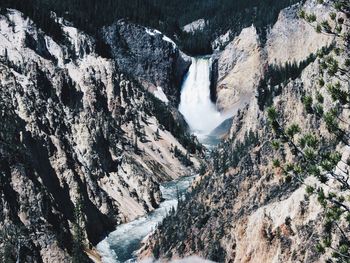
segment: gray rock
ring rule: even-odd
[[[94,39],[59,19],[66,36],[65,43],[56,43],[17,10],[9,10],[5,15],[0,15],[1,32],[0,39],[0,144],[0,232],[6,235],[8,229],[15,229],[16,233],[9,235],[14,245],[12,250],[15,255],[19,238],[26,240],[22,245],[23,262],[70,262],[75,207],[78,201],[82,203],[83,233],[86,249],[94,246],[119,224],[133,219],[157,208],[161,201],[160,183],[190,173],[192,169],[183,166],[171,153],[171,144],[185,151],[184,147],[176,140],[169,142],[173,135],[161,125],[154,113],[155,105],[161,105],[163,110],[160,114],[176,115],[172,110],[153,97],[131,77],[126,76],[115,64],[113,60],[103,58],[96,53]],[[168,42],[159,40],[167,56],[159,50],[167,74],[164,79],[186,65],[185,60],[181,60],[179,51]],[[141,41],[140,46],[129,46],[142,58],[142,49],[152,48],[151,42],[143,47]],[[164,158],[150,150],[150,145],[160,148]],[[127,27],[130,34],[141,34],[136,27]],[[154,142],[154,132],[159,129],[162,139]],[[118,57],[122,62],[124,54]]]
[[[110,26],[104,28],[103,33],[105,41],[111,46],[113,56],[120,70],[132,76],[140,82],[143,86],[152,92],[157,86],[161,87],[169,98],[175,105],[179,103],[180,93],[180,84],[191,63],[190,58],[180,51],[176,45],[168,38],[160,32],[127,22],[123,20],[119,20]]]

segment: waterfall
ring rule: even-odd
[[[186,76],[181,91],[181,101],[179,107],[179,111],[181,112],[192,131],[199,138],[207,136],[227,118],[220,113],[216,108],[215,104],[210,99],[210,75],[211,59],[202,57],[203,58],[192,58],[192,63]]]

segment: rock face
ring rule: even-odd
[[[201,31],[204,30],[207,24],[206,20],[204,19],[199,19],[197,20],[192,22],[186,25],[182,28],[184,32],[191,33],[193,33],[197,31]]]
[[[298,13],[301,8],[307,13],[314,13],[320,20],[327,19],[327,6],[321,4],[317,4],[317,1],[308,1],[301,7],[298,4],[285,9],[281,11],[277,21],[268,34],[266,45],[267,60],[269,64],[277,64],[275,65],[283,64],[288,61],[291,62],[295,61],[299,62],[322,47],[330,43],[332,38],[328,35],[324,34],[320,34],[315,31],[314,27],[307,23],[305,20],[298,17]]]
[[[267,41],[265,46],[261,46],[257,32],[253,26],[242,30],[241,34],[234,38],[226,47],[222,52],[216,53],[214,57],[218,62],[218,74],[219,76],[216,89],[217,95],[217,108],[224,112],[228,112],[243,106],[252,99],[268,65],[283,65],[287,62],[294,62],[299,63],[304,60],[312,53],[314,53],[319,49],[330,44],[333,38],[328,35],[316,33],[314,27],[298,17],[298,13],[301,8],[308,12],[312,12],[321,19],[326,18],[326,11],[328,7],[317,3],[317,1],[307,1],[301,6],[298,4],[287,8],[281,11],[277,21],[272,27],[270,31],[267,35]]]
[[[212,168],[196,182],[184,202],[180,203],[178,212],[169,215],[145,244],[140,256],[153,254],[157,258],[178,258],[194,254],[218,262],[326,262],[325,257],[316,250],[316,245],[324,234],[322,210],[315,196],[308,197],[305,190],[305,185],[319,186],[318,180],[312,177],[307,178],[304,185],[293,178],[288,182],[281,168],[275,168],[272,162],[276,159],[292,162],[293,158],[290,148],[274,151],[271,142],[273,138],[266,111],[259,109],[257,97],[249,98],[249,104],[242,108],[234,115],[230,133],[212,157]],[[330,38],[313,34],[311,26],[300,21],[293,15],[291,21],[288,12],[298,12],[295,6],[282,11],[279,21],[272,29],[265,49],[259,48],[253,27],[243,31],[240,37],[246,35],[246,44],[239,47],[244,39],[236,38],[219,57],[218,105],[225,111],[232,105],[223,103],[224,98],[232,94],[231,101],[240,100],[246,89],[253,94],[257,92],[255,85],[248,86],[242,91],[235,78],[230,79],[235,73],[238,78],[253,77],[255,72],[263,77],[264,71],[259,63],[284,63],[292,59],[303,60],[312,52],[316,53],[317,49],[329,44]],[[334,103],[326,88],[318,84],[320,65],[322,58],[318,58],[308,64],[296,79],[290,79],[281,85],[281,90],[273,97],[272,104],[276,109],[280,117],[281,125],[297,124],[304,134],[308,132],[326,137],[331,137],[322,121],[314,115],[308,113],[302,101],[302,96],[308,93],[316,104],[317,96],[322,95],[324,112],[328,112]],[[282,51],[287,39],[284,35],[286,31],[274,31],[284,22],[292,31],[291,22],[301,30],[293,30],[292,35],[298,34],[299,39],[285,45],[294,55],[290,56]],[[339,140],[337,148],[342,155],[342,161],[338,163],[349,177],[349,160],[350,148]],[[304,8],[311,10],[321,10],[315,1],[306,1]],[[326,83],[336,83],[339,78],[323,74]],[[340,118],[348,118],[350,110],[346,108],[340,111]],[[350,128],[349,123],[342,123],[342,129],[347,132]],[[340,80],[344,88],[349,82],[349,77]],[[332,10],[326,7],[320,19]],[[227,90],[219,87],[221,82],[227,85]],[[239,90],[236,95],[231,86]],[[275,32],[282,32],[282,36],[277,36]]]
[[[155,92],[159,86],[164,92],[168,97],[168,99],[176,105],[179,103],[181,82],[191,63],[191,59],[178,49],[175,43],[159,31],[147,28],[120,20],[108,27],[104,28],[104,37],[106,41],[111,47],[113,56],[118,66],[122,71],[127,73],[135,78],[145,87],[151,92]]]
[[[246,103],[249,102],[253,94],[254,87],[258,85],[261,75],[262,75],[264,63],[262,50],[259,45],[259,39],[255,28],[253,26],[249,28],[243,29],[240,35],[233,40],[217,58],[218,62],[217,98],[217,105],[219,110],[224,112],[232,110],[235,107],[240,107]]]
[[[217,52],[218,52],[223,49],[229,44],[230,40],[232,40],[232,31],[230,30],[225,33],[226,34],[221,35],[215,39],[212,43],[212,49]]]
[[[316,245],[324,234],[322,210],[316,196],[308,197],[305,190],[306,185],[318,186],[318,180],[311,177],[306,179],[304,185],[295,180],[286,181],[282,169],[273,167],[273,159],[285,159],[288,164],[292,159],[292,153],[273,150],[271,143],[272,137],[266,114],[258,109],[254,102],[234,117],[230,136],[218,149],[217,161],[219,165],[198,180],[184,202],[180,203],[178,212],[169,216],[144,245],[139,257],[152,254],[157,257],[166,258],[186,257],[193,254],[218,262],[325,262],[326,258],[316,250]],[[326,127],[311,115],[307,114],[301,101],[301,94],[307,92],[316,98],[317,88],[315,78],[318,74],[318,63],[316,62],[305,69],[301,77],[283,87],[282,93],[274,98],[274,105],[280,114],[282,120],[299,125],[303,131],[315,134],[327,134]],[[350,148],[339,143],[338,147],[343,156],[340,163],[345,171],[349,171],[350,165],[343,165],[349,161]],[[325,98],[325,110],[333,103],[323,88],[321,91]],[[228,160],[233,164],[224,174],[221,169]],[[346,109],[341,116],[345,118],[350,112]],[[349,125],[345,124],[343,130],[349,130]]]
[[[172,152],[175,146],[185,155],[191,140],[186,134],[186,127],[179,123],[177,114],[136,82],[125,76],[113,60],[103,58],[96,53],[94,40],[59,18],[59,22],[65,34],[65,41],[59,44],[35,26],[33,22],[14,9],[0,14],[0,111],[2,124],[0,130],[0,229],[13,228],[17,233],[15,243],[21,238],[22,262],[70,262],[72,243],[72,225],[75,221],[73,213],[78,202],[82,202],[83,226],[86,244],[94,245],[98,242],[119,223],[131,220],[157,207],[161,201],[160,182],[188,174],[193,169],[184,165]],[[180,63],[180,53],[164,40],[163,46],[169,46],[166,52],[174,57],[168,65],[167,77],[174,73],[176,63]],[[173,130],[170,125],[176,126],[181,133],[182,146]],[[190,157],[193,167],[198,167],[198,159]],[[16,254],[17,244],[11,252]],[[132,35],[130,27],[127,31]]]

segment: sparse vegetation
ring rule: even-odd
[[[83,214],[84,204],[81,196],[79,196],[74,209],[73,235],[72,257],[72,263],[85,263],[89,262],[86,255],[84,251],[85,250],[85,246],[84,225],[85,225],[84,220],[84,212]]]
[[[328,23],[324,21],[315,29],[320,33],[334,34],[338,39],[337,43],[340,48],[334,49],[334,54],[320,54],[322,61],[320,65],[320,79],[319,84],[321,88],[326,84],[328,91],[336,106],[325,112],[322,106],[324,102],[324,97],[317,92],[316,97],[316,105],[311,95],[305,95],[302,100],[307,114],[316,114],[326,124],[330,137],[316,133],[312,134],[303,132],[299,129],[286,128],[283,121],[275,109],[269,109],[269,113],[274,112],[278,114],[269,114],[269,118],[276,135],[284,143],[284,147],[290,147],[294,155],[294,162],[283,164],[283,170],[286,176],[303,183],[308,176],[313,176],[318,179],[318,185],[307,185],[306,190],[309,195],[315,195],[323,208],[323,232],[316,247],[317,253],[328,255],[328,262],[349,262],[350,254],[349,250],[350,244],[349,230],[350,210],[349,204],[345,197],[350,189],[349,182],[349,172],[342,167],[350,165],[349,160],[343,160],[338,148],[350,145],[349,138],[348,121],[341,118],[343,110],[350,107],[348,83],[350,76],[344,76],[344,72],[349,72],[349,66],[340,58],[349,56],[349,40],[348,36],[349,26],[345,25],[339,30],[336,26],[333,30]],[[334,5],[337,10],[349,17],[350,7],[349,1],[334,1]],[[310,23],[317,23],[317,16],[304,13],[303,17]],[[330,18],[335,21],[336,15],[331,12]],[[298,133],[299,140],[295,142],[295,137]],[[334,83],[334,79],[340,79]]]
[[[293,62],[294,63],[287,62],[283,65],[268,65],[266,72],[265,70],[264,78],[260,80],[259,85],[257,89],[258,93],[257,96],[260,109],[261,110],[272,105],[273,98],[278,95],[282,93],[282,86],[286,86],[286,85],[290,80],[294,80],[299,77],[302,72],[308,65],[316,60],[317,55],[311,53],[307,58],[299,63]],[[329,47],[324,47],[317,53],[326,55],[335,47],[331,44]]]

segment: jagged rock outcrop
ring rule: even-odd
[[[204,30],[208,22],[204,19],[203,18],[192,22],[184,26],[183,26],[182,30],[185,32],[189,33],[193,33],[197,31],[201,31]]]
[[[298,63],[307,58],[312,53],[313,53],[322,47],[330,44],[332,37],[326,34],[321,34],[317,33],[314,27],[298,16],[300,10],[302,9],[306,12],[315,14],[320,20],[328,19],[329,18],[328,14],[329,6],[322,4],[320,4],[316,1],[308,1],[303,5],[301,6],[297,4],[282,10],[279,15],[277,22],[273,26],[268,34],[266,45],[267,60],[269,64],[274,64],[278,65],[294,61]]]
[[[97,54],[94,39],[76,29],[66,21],[56,18],[64,33],[64,42],[56,42],[21,13],[15,10],[2,11],[0,18],[0,110],[2,124],[0,130],[0,230],[7,233],[10,228],[16,232],[12,253],[16,253],[18,240],[22,240],[20,245],[22,262],[69,262],[72,249],[72,225],[75,221],[74,210],[78,202],[82,202],[83,226],[87,249],[98,242],[119,223],[131,220],[156,208],[161,201],[160,182],[190,173],[192,169],[175,157],[173,151],[175,145],[185,156],[191,144],[193,153],[195,143],[186,134],[186,127],[179,122],[177,114],[148,92],[134,80],[125,76],[113,60],[104,58]],[[194,157],[189,157],[193,167],[198,167],[198,160]],[[181,133],[180,143],[174,128]],[[174,73],[169,65],[168,76]],[[173,59],[170,64],[177,62]]]
[[[159,31],[148,28],[127,22],[123,20],[119,20],[110,26],[104,28],[104,37],[107,43],[111,46],[112,54],[119,68],[123,71],[137,79],[141,84],[151,92],[156,92],[161,89],[168,97],[168,99],[176,105],[179,103],[181,82],[191,63],[191,59],[182,52],[181,52],[173,41]]]
[[[232,31],[230,30],[225,33],[226,34],[221,35],[215,39],[212,43],[212,49],[216,52],[217,52],[225,48],[229,43],[233,36],[232,35]]]

